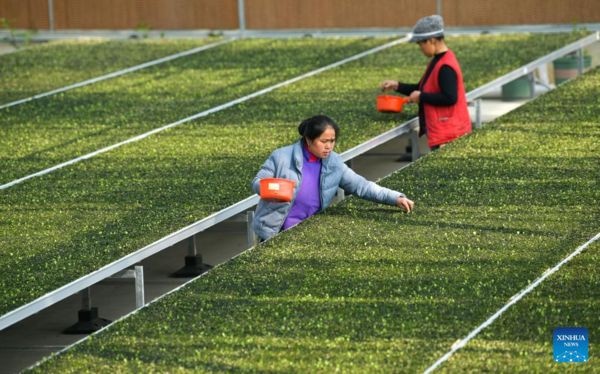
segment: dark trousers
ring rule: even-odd
[[[439,149],[449,143],[444,143],[442,144],[436,145],[432,147],[430,147],[431,152],[432,151],[435,151]]]

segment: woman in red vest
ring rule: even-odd
[[[408,84],[390,80],[385,80],[380,87],[382,91],[393,90],[410,97],[410,102],[419,104],[419,114],[420,136],[427,134],[430,149],[435,150],[446,144],[471,131],[472,127],[468,110],[461,69],[454,54],[445,44],[444,37],[443,20],[441,16],[435,15],[420,19],[414,29],[410,42],[416,42],[425,56],[429,58],[433,57],[428,66],[424,75],[418,84]]]

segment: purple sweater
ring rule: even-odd
[[[291,227],[316,213],[321,208],[320,203],[320,176],[322,163],[320,159],[310,153],[304,144],[303,150],[304,160],[302,170],[302,178],[299,190],[289,213],[281,229],[286,230]]]

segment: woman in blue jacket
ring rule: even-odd
[[[292,201],[285,203],[275,203],[259,200],[253,224],[253,229],[260,239],[265,240],[315,214],[322,211],[330,205],[339,187],[346,192],[367,200],[399,207],[408,212],[413,211],[413,202],[403,194],[377,185],[358,175],[344,164],[341,157],[333,151],[339,132],[337,124],[327,116],[314,116],[303,121],[298,128],[301,138],[297,143],[275,150],[264,164],[252,182],[255,193],[260,194],[260,180],[267,178],[282,178],[296,182]]]

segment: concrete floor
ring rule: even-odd
[[[16,48],[9,43],[5,42],[0,42],[0,55],[15,52],[21,50]]]
[[[84,337],[86,335],[66,335],[61,332],[77,321],[77,312],[81,306],[81,296],[74,295],[0,332],[0,374],[16,373],[34,364],[42,358],[60,350]],[[196,235],[196,245],[206,264],[217,265],[248,249],[246,223],[240,222],[226,222],[213,227],[206,231]],[[185,279],[169,278],[170,274],[182,267],[187,250],[187,242],[182,242],[141,262],[144,268],[146,304],[189,280]],[[113,321],[135,310],[135,292],[133,279],[111,279],[92,286],[91,297],[93,306],[99,307],[100,316]],[[391,173],[408,164],[407,162],[398,162],[400,154],[404,153],[409,142],[407,137],[400,137],[386,143],[353,160],[353,168],[368,179],[374,181]],[[483,121],[487,122],[506,112],[515,108],[525,102],[512,102],[508,103],[497,100],[483,100]],[[420,148],[423,155],[429,152],[424,136],[420,141]],[[410,197],[418,201],[419,197]]]

